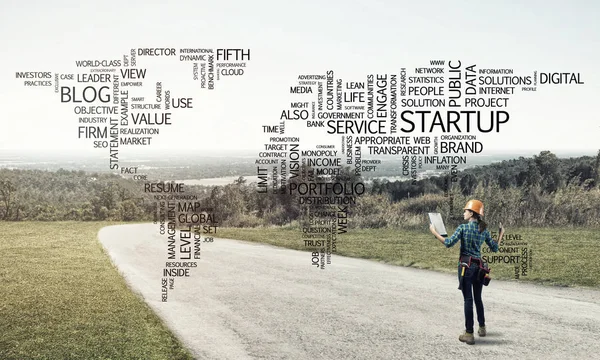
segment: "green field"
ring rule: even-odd
[[[519,236],[527,245],[528,256],[531,260],[531,267],[527,269],[527,275],[522,277],[522,270],[518,281],[532,281],[549,285],[568,286],[600,286],[600,269],[594,264],[600,254],[600,235],[598,229],[564,228],[516,228],[506,230],[505,244],[508,239],[508,235]],[[354,229],[337,236],[337,251],[332,257],[332,263],[335,263],[335,254],[374,260],[390,264],[455,273],[456,269],[460,242],[449,248],[445,248],[426,228],[421,231],[393,229]],[[289,227],[267,227],[263,228],[219,228],[217,236],[227,238],[259,242],[300,250],[313,250],[305,248],[300,229]],[[490,264],[493,279],[515,280],[515,265],[504,263]],[[508,253],[484,253],[481,255],[516,255]]]
[[[94,222],[23,222],[13,223],[1,222],[0,227],[0,281],[2,288],[0,295],[0,359],[193,359],[190,355],[147,305],[127,287],[122,277],[109,260],[97,238],[98,229],[113,224]]]

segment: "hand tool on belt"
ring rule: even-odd
[[[470,267],[471,263],[471,256],[461,255],[459,259],[459,262],[461,266],[461,268],[459,280],[459,285],[457,289],[462,290],[464,276],[467,268],[468,269]]]
[[[488,286],[491,280],[491,277],[489,276],[490,270],[487,263],[481,261],[478,274],[478,279],[484,286]]]

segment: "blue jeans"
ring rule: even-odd
[[[465,329],[467,333],[473,333],[474,320],[473,313],[473,299],[475,302],[479,326],[485,326],[484,308],[481,295],[482,293],[483,284],[478,279],[479,265],[473,262],[468,270],[466,268],[463,283],[462,290],[464,301]],[[459,280],[462,268],[459,264],[458,271]]]

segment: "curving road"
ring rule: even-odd
[[[104,227],[99,234],[100,241],[133,290],[139,293],[198,359],[448,359],[452,358],[519,359],[556,359],[593,358],[600,353],[600,291],[586,289],[549,287],[494,280],[484,291],[488,337],[476,339],[476,345],[470,346],[459,342],[457,338],[463,328],[462,297],[454,275],[387,265],[366,260],[334,256],[323,271],[311,266],[309,253],[235,240],[215,239],[214,243],[202,244],[202,258],[187,278],[176,278],[174,289],[168,292],[168,302],[161,302],[161,280],[167,254],[167,238],[159,235],[157,225],[138,224]]]

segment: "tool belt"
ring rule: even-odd
[[[491,280],[490,275],[489,277],[490,270],[487,263],[482,260],[482,259],[469,256],[470,255],[461,255],[459,260],[461,267],[460,275],[459,280],[459,285],[458,289],[462,291],[462,285],[465,273],[468,268],[470,268],[471,264],[474,263],[478,264],[479,268],[477,278],[483,285],[488,286]]]

